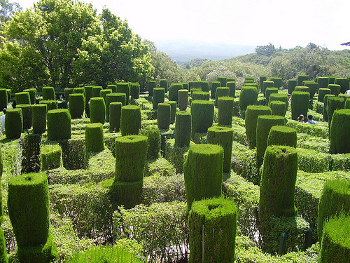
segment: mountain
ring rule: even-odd
[[[226,59],[255,52],[255,46],[240,45],[236,45],[225,43],[215,43],[198,41],[186,40],[172,40],[168,41],[163,41],[155,42],[158,51],[164,52],[180,65],[187,62],[198,58],[202,59],[215,60],[222,60]]]

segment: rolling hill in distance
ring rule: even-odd
[[[236,45],[224,43],[204,42],[200,41],[188,40],[169,40],[165,41],[161,41],[155,42],[158,51],[164,52],[170,56],[172,60],[176,61],[180,65],[187,62],[197,58],[212,60],[222,60],[226,59],[255,52],[256,46],[240,45]]]

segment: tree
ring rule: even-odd
[[[21,8],[19,4],[15,2],[11,3],[7,0],[0,0],[0,29],[1,29],[2,24],[10,20],[15,13],[16,12],[21,10]]]
[[[255,50],[258,55],[262,55],[265,56],[270,57],[275,54],[276,50],[275,46],[270,43],[268,44],[270,45],[261,46],[257,46]]]

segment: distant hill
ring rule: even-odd
[[[195,41],[183,40],[176,40],[172,41],[164,41],[154,42],[158,50],[164,52],[170,56],[172,60],[176,61],[180,65],[182,64],[198,58],[202,59],[215,60],[222,60],[226,59],[255,52],[255,46],[235,45],[224,43],[215,43]]]

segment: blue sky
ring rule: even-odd
[[[132,30],[143,38],[155,42],[171,40],[192,40],[208,42],[217,42],[241,45],[249,45],[253,46],[273,44],[277,47],[290,48],[297,46],[305,46],[311,42],[332,50],[349,49],[339,44],[350,41],[350,25],[349,20],[350,0],[295,0],[291,1],[271,0],[147,0],[82,0],[91,4],[100,12],[104,6],[108,8],[116,15],[127,20]],[[16,0],[24,8],[32,7],[36,1],[28,0]]]

